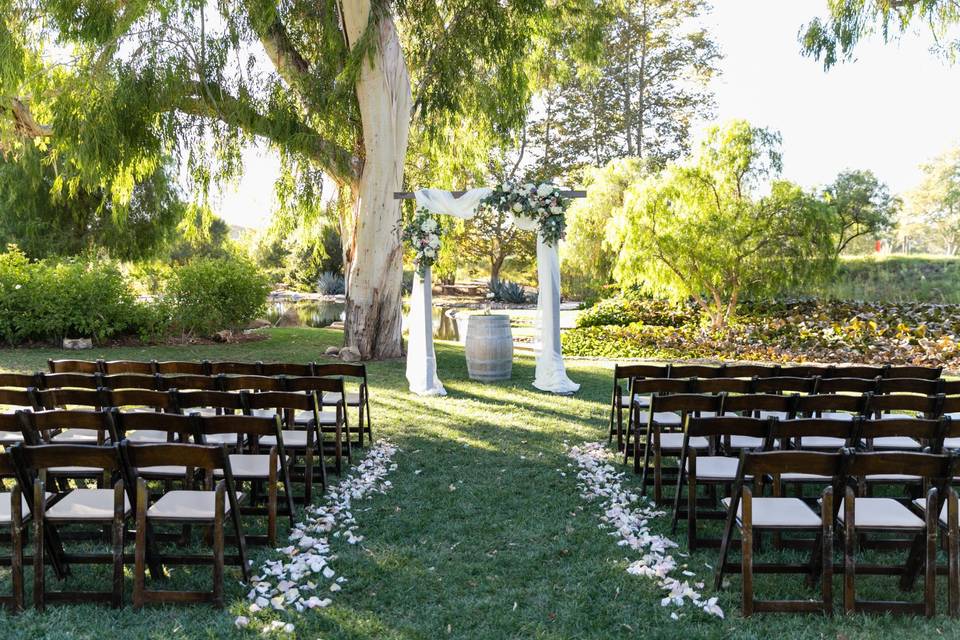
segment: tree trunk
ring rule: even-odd
[[[497,256],[491,256],[491,272],[490,281],[492,286],[498,285],[500,282],[499,274],[505,258],[502,254]]]
[[[344,336],[345,346],[356,348],[362,359],[398,357],[402,355],[401,325],[402,254],[399,235],[400,203],[392,194],[401,190],[410,121],[411,93],[409,78],[395,24],[389,15],[384,15],[376,26],[377,45],[369,58],[364,57],[356,87],[363,132],[364,162],[359,180],[352,186],[353,210],[352,229],[349,240],[345,239],[347,286]],[[340,6],[346,34],[351,48],[357,43],[367,27],[371,9],[370,0],[344,0]]]

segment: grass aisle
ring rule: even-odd
[[[738,617],[739,581],[736,577],[719,602],[728,616],[723,621],[689,609],[679,622],[669,619],[673,608],[660,607],[661,591],[652,581],[625,573],[633,557],[600,527],[596,507],[582,502],[564,444],[604,438],[610,370],[601,364],[575,362],[569,375],[584,386],[575,398],[556,397],[532,390],[533,360],[518,356],[512,382],[482,385],[468,380],[461,348],[441,343],[437,349],[439,372],[449,394],[448,398],[419,398],[406,393],[402,361],[370,365],[375,436],[387,436],[400,447],[389,493],[353,505],[364,543],[354,546],[335,542],[337,573],[349,578],[329,608],[302,614],[295,637],[353,639],[380,638],[430,639],[439,638],[773,638],[958,637],[960,627],[946,619],[925,620],[881,617],[758,616],[748,622]],[[245,610],[244,590],[235,579],[228,579],[228,613],[201,607],[150,608],[137,615],[128,607],[118,612],[95,606],[53,606],[42,617],[30,611],[14,618],[0,613],[0,638],[255,638],[255,634],[233,628],[233,619]],[[239,345],[102,349],[88,355],[107,358],[311,360],[340,335],[327,330],[271,330],[269,341]],[[63,357],[62,351],[0,350],[0,369],[31,370],[44,368],[46,357]],[[699,579],[710,579],[704,562],[713,564],[715,552],[708,550],[689,560]],[[261,550],[253,555],[257,565],[270,554]],[[654,532],[667,533],[663,523],[654,523]]]

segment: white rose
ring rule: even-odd
[[[521,212],[523,209],[522,205],[519,203],[514,203],[512,208],[514,212]]]
[[[435,249],[439,248],[440,244],[440,239],[436,236],[432,236],[429,242],[430,246]]]
[[[532,191],[535,189],[535,185],[531,183],[526,183],[523,188],[527,191]]]
[[[562,208],[558,206],[551,206],[550,209],[551,214],[555,214],[554,215],[562,213]]]
[[[435,257],[436,256],[436,252],[435,250],[431,248],[426,248],[423,253],[426,257],[431,258]]]
[[[552,184],[546,183],[541,183],[537,189],[537,195],[541,197],[545,197],[550,195],[553,193],[554,187]]]
[[[546,213],[546,209],[542,207],[541,207],[537,210],[539,214],[544,214]]]
[[[421,226],[421,230],[427,233],[433,232],[437,226],[436,221],[431,218],[424,221]]]

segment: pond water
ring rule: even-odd
[[[264,318],[276,326],[297,326],[319,328],[327,327],[335,322],[342,321],[345,308],[344,302],[332,300],[297,300],[284,299],[280,300],[270,300]],[[463,339],[463,335],[459,333],[455,321],[440,308],[433,307],[433,316],[436,338],[447,340]],[[406,301],[402,312],[406,315],[408,308]]]

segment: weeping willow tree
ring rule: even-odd
[[[47,148],[62,169],[57,188],[68,190],[94,184],[110,192],[120,216],[134,188],[171,155],[177,158],[201,207],[213,184],[237,178],[244,170],[239,151],[253,140],[267,141],[282,156],[285,188],[277,189],[286,209],[302,213],[319,208],[324,181],[333,185],[344,205],[341,222],[348,287],[345,340],[363,359],[400,356],[401,248],[398,235],[400,208],[392,193],[402,189],[411,135],[421,158],[431,159],[483,141],[507,136],[523,121],[541,55],[558,47],[589,59],[605,16],[601,0],[43,0],[0,0],[0,115],[0,149],[9,160],[30,144]],[[416,165],[415,175],[444,175],[450,160],[437,169]]]

